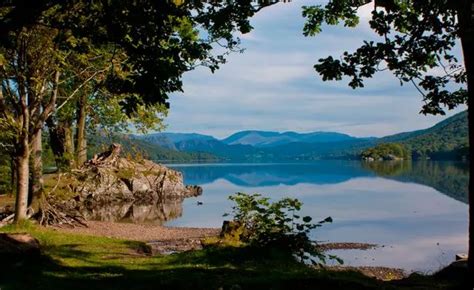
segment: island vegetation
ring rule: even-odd
[[[406,160],[411,158],[409,151],[402,144],[392,143],[384,143],[376,146],[363,151],[361,154],[361,158],[366,161],[373,161],[394,160]]]

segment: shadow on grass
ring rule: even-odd
[[[88,289],[241,289],[436,289],[461,289],[447,280],[437,280],[433,277],[415,276],[403,281],[391,282],[383,282],[372,279],[355,272],[338,272],[322,270],[317,271],[301,265],[282,252],[267,249],[219,247],[211,247],[203,250],[158,257],[146,257],[141,254],[140,259],[148,259],[139,267],[132,267],[115,263],[108,264],[103,260],[97,260],[97,255],[104,254],[100,252],[91,253],[80,249],[79,243],[50,247],[45,251],[53,255],[44,255],[35,260],[26,260],[22,263],[8,264],[1,260],[0,273],[0,286],[1,290],[14,289]],[[78,266],[67,266],[62,260],[73,259],[80,262]],[[127,246],[133,251],[140,247],[140,243],[128,242]],[[117,263],[124,253],[116,253]],[[116,255],[109,251],[105,252],[109,255]]]

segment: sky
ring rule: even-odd
[[[384,136],[396,133],[427,128],[444,119],[446,116],[427,116],[419,114],[422,104],[422,97],[413,85],[400,86],[399,81],[388,72],[379,73],[372,79],[365,81],[365,88],[354,90],[343,81],[323,82],[313,68],[319,58],[330,56],[339,57],[345,50],[352,51],[359,47],[364,40],[377,39],[367,23],[373,4],[366,5],[360,9],[361,22],[357,28],[331,27],[324,27],[323,32],[315,37],[303,37],[302,32],[304,20],[301,14],[301,5],[315,4],[315,1],[295,1],[288,3],[280,3],[261,10],[250,20],[254,29],[249,34],[239,35],[244,53],[235,53],[229,56],[226,64],[213,74],[206,68],[199,68],[184,75],[184,93],[173,94],[170,98],[170,112],[165,121],[167,125],[166,132],[193,132],[224,138],[238,131],[249,130],[312,132],[317,131],[332,131],[344,133],[359,137]],[[446,113],[448,117],[463,110],[464,106]],[[461,55],[459,48],[456,54]]]

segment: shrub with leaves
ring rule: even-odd
[[[276,247],[281,248],[290,252],[301,261],[320,265],[326,263],[327,258],[334,259],[340,263],[343,261],[334,255],[326,255],[318,249],[316,242],[311,240],[309,236],[310,231],[327,223],[333,222],[331,216],[314,224],[310,216],[300,216],[299,212],[303,204],[298,199],[284,198],[275,202],[271,202],[270,199],[259,194],[248,194],[239,192],[228,198],[236,203],[232,208],[233,222],[239,225],[239,238],[242,242],[247,243],[252,246],[263,247]]]

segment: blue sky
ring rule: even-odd
[[[242,47],[246,49],[243,54],[234,54],[228,57],[228,62],[213,74],[207,68],[199,68],[186,74],[184,78],[184,93],[174,94],[170,99],[171,107],[169,115],[166,120],[168,132],[195,132],[223,138],[237,131],[252,129],[260,130],[308,132],[315,131],[334,131],[346,133],[355,136],[381,136],[428,127],[445,118],[441,116],[425,116],[419,114],[422,103],[422,97],[412,85],[399,86],[399,81],[388,72],[381,73],[365,83],[365,88],[354,90],[347,86],[347,82],[323,82],[312,68],[319,58],[331,55],[338,57],[346,50],[352,51],[361,45],[363,40],[376,39],[369,27],[367,21],[373,6],[369,4],[361,8],[361,23],[356,29],[340,27],[325,27],[322,33],[316,37],[305,38],[302,34],[303,20],[300,7],[316,1],[294,1],[290,3],[282,3],[263,9],[250,20],[255,29],[249,34],[241,35]],[[448,112],[448,117],[466,108],[462,107],[456,110]]]

